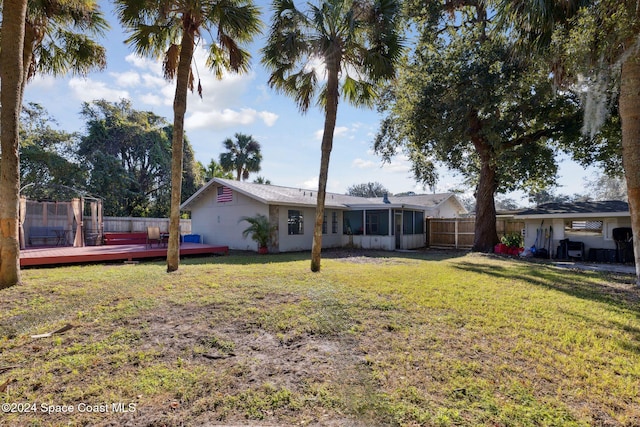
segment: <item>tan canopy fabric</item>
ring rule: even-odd
[[[19,203],[19,235],[20,249],[25,249],[26,246],[25,241],[24,223],[26,218],[27,200],[25,196],[21,196]]]
[[[74,217],[76,222],[76,229],[73,247],[84,247],[83,224],[83,210],[84,202],[82,198],[75,198],[71,200]]]
[[[93,200],[91,202],[90,200],[91,221],[90,230],[93,234],[98,232],[98,206],[97,201]]]
[[[98,208],[97,213],[98,211],[98,229],[99,239],[102,239],[103,229],[104,229],[103,222],[103,212],[102,199],[97,199],[97,204]]]
[[[68,244],[69,239],[73,232],[74,216],[74,211],[72,203],[70,206],[71,207],[66,210],[67,214],[67,224],[65,228],[66,231],[67,229],[67,233],[65,233],[65,245]]]

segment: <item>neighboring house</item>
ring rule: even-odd
[[[524,247],[529,249],[533,246],[550,248],[552,257],[566,258],[567,255],[578,258],[578,251],[583,251],[581,258],[596,260],[594,251],[603,250],[616,250],[617,246],[614,236],[614,229],[631,227],[631,223],[628,203],[621,201],[595,201],[591,202],[555,203],[544,204],[532,209],[524,210],[513,216],[515,220],[524,220],[525,224],[524,235]],[[568,254],[558,253],[560,241],[567,239],[578,244],[571,247],[574,252]]]
[[[181,205],[181,209],[192,213],[192,233],[201,235],[204,243],[227,246],[231,249],[250,250],[258,248],[252,239],[242,237],[242,232],[249,224],[239,219],[244,216],[266,215],[276,230],[269,249],[274,252],[310,250],[312,245],[317,191],[243,182],[218,178],[214,178]],[[323,230],[323,248],[330,248],[351,246],[378,249],[411,249],[425,246],[425,219],[429,217],[454,217],[465,214],[466,210],[453,193],[394,197],[365,198],[333,193],[326,193]]]

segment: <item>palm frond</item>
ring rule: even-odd
[[[250,54],[248,52],[241,49],[233,38],[225,34],[220,34],[219,38],[220,46],[227,54],[228,60],[228,65],[231,70],[236,72],[239,71],[247,71],[250,58]]]
[[[307,70],[307,64],[314,58],[322,58],[326,64],[333,63],[338,74],[344,74],[341,89],[341,96],[351,103],[371,106],[376,94],[376,86],[395,77],[395,68],[402,56],[404,45],[399,31],[400,5],[397,0],[377,0],[363,1],[341,0],[327,0],[309,5],[305,13],[298,10],[291,0],[274,0],[273,5],[273,18],[266,45],[262,50],[262,62],[270,71],[269,86],[292,97],[304,113],[316,97],[319,105],[326,106],[327,86],[318,87],[319,83],[315,73]]]
[[[159,25],[146,25],[140,24],[125,41],[125,42],[131,46],[136,54],[143,56],[162,57],[171,44],[179,44],[179,39],[181,32],[173,26]]]
[[[217,23],[218,33],[227,35],[242,43],[251,41],[254,35],[258,34],[262,31],[263,27],[262,21],[258,18],[260,15],[260,9],[251,3],[238,6],[237,1],[217,1],[213,7],[207,11],[207,17],[208,21]]]
[[[27,65],[27,79],[31,79],[36,73],[49,73],[55,75],[60,75],[69,72],[76,74],[85,74],[94,69],[104,69],[106,61],[106,54],[104,48],[95,41],[96,37],[102,36],[109,26],[98,4],[92,0],[77,0],[71,1],[57,0],[47,1],[29,1],[25,25],[35,37],[26,39],[32,54],[31,63]]]
[[[213,72],[217,79],[222,79],[224,71],[230,68],[229,62],[224,50],[217,44],[214,43],[209,46],[207,59],[206,62],[207,67]]]
[[[347,101],[354,105],[362,105],[368,107],[372,107],[378,96],[375,87],[372,83],[360,80],[356,80],[348,76],[347,75],[342,85],[342,94]]]
[[[180,55],[180,45],[176,44],[171,44],[167,50],[164,55],[163,62],[163,76],[168,80],[172,80],[175,76],[177,72]]]

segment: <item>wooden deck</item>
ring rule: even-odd
[[[139,245],[121,245],[74,247],[44,247],[23,249],[20,253],[20,263],[21,267],[31,266],[58,265],[82,263],[92,263],[122,261],[132,261],[153,258],[166,258],[167,252],[167,247],[157,247],[147,248],[145,244]],[[197,255],[228,254],[228,246],[216,246],[194,243],[180,243],[180,255]]]

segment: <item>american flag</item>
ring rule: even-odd
[[[225,186],[220,186],[222,187],[218,187],[217,200],[218,203],[231,202],[233,199],[233,193],[231,189]]]

